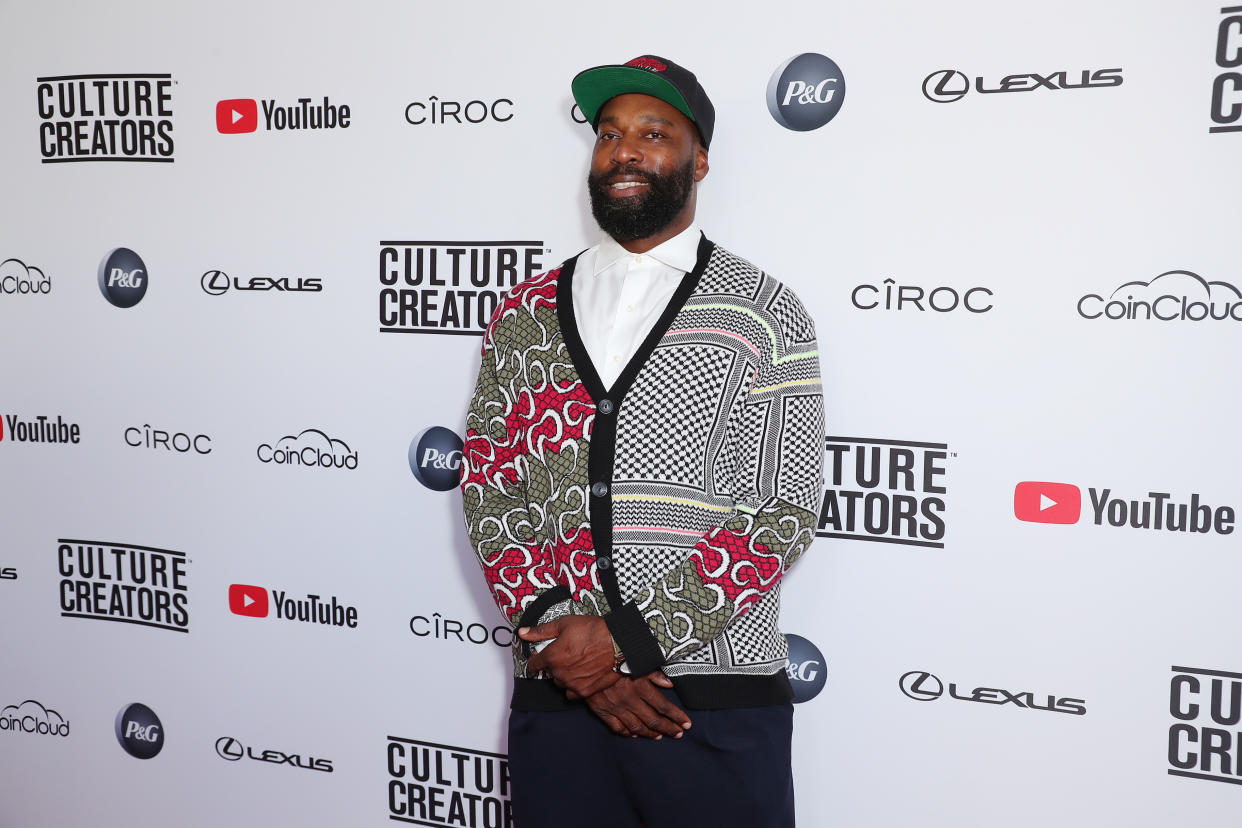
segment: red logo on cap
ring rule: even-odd
[[[649,57],[641,57],[632,60],[625,64],[627,66],[646,69],[657,72],[663,72],[667,69],[667,65],[656,59]]]

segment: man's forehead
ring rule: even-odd
[[[694,123],[675,107],[656,97],[639,93],[627,93],[610,99],[601,107],[599,122],[615,121],[622,113],[641,120],[692,127]]]

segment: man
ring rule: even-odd
[[[514,813],[520,828],[567,826],[793,826],[791,751],[792,709],[785,640],[777,628],[780,580],[813,538],[822,485],[823,409],[813,323],[791,290],[707,239],[694,223],[697,183],[707,175],[715,109],[692,72],[650,54],[621,65],[586,69],[571,82],[576,103],[597,132],[588,181],[592,212],[606,235],[598,245],[509,291],[484,333],[480,373],[467,418],[462,487],[467,526],[490,588],[506,617],[519,628],[508,742]]]

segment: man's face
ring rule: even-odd
[[[670,229],[678,232],[691,222],[694,212],[694,184],[707,174],[707,152],[700,146],[697,130],[693,123],[674,107],[657,98],[640,94],[624,94],[611,99],[602,108],[588,182],[593,214],[602,229],[616,240],[622,242],[650,238]]]

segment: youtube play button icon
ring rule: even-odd
[[[1025,481],[1017,484],[1014,493],[1014,514],[1021,521],[1057,524],[1072,524],[1078,522],[1081,511],[1081,491],[1076,485],[1052,482]]]
[[[218,101],[216,109],[216,119],[218,132],[225,134],[236,134],[254,132],[258,127],[258,108],[255,99],[230,99]]]
[[[267,590],[263,587],[241,584],[232,584],[229,588],[229,603],[231,611],[235,614],[252,617],[266,617],[269,612],[269,600]]]

